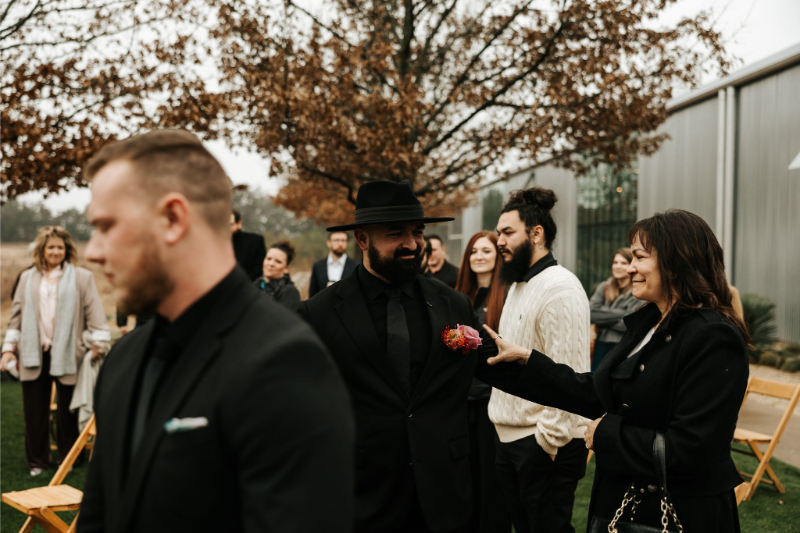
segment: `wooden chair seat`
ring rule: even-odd
[[[48,508],[53,511],[58,512],[78,509],[82,500],[83,492],[68,485],[57,485],[34,488],[23,491],[2,494],[2,501],[28,515],[37,514],[41,508]]]
[[[772,435],[768,435],[745,429],[741,428],[736,428],[734,436],[734,441],[742,443],[749,441],[761,443],[768,443],[773,439]]]

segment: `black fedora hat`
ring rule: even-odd
[[[408,181],[403,181],[399,183],[388,181],[372,181],[360,186],[357,194],[355,216],[355,222],[350,224],[328,227],[327,232],[345,231],[368,225],[397,222],[420,221],[424,223],[430,223],[452,221],[453,217],[425,217],[422,205],[416,197]]]

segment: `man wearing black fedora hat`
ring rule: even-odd
[[[468,297],[435,280],[420,275],[425,224],[453,219],[426,217],[408,182],[375,181],[362,185],[358,192],[354,223],[327,229],[331,231],[354,230],[355,240],[364,253],[363,263],[352,274],[301,304],[300,311],[330,350],[349,389],[356,418],[355,478],[356,484],[354,531],[375,533],[414,532],[446,532],[460,530],[469,519],[471,504],[467,396],[473,376],[513,394],[522,365],[503,363],[490,366],[485,360],[497,354],[497,346],[478,323]]]

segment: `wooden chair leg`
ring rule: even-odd
[[[28,517],[25,522],[23,526],[20,530],[19,533],[28,533],[32,531],[35,525],[36,525],[34,520],[30,517]]]
[[[773,484],[779,493],[786,493],[785,489],[772,469],[769,464],[771,457],[770,449],[767,450],[767,454],[763,454],[755,443],[749,442],[748,443],[759,462],[759,469],[755,472],[758,473],[760,469],[761,471],[757,481],[755,481],[755,473],[753,479],[753,485],[757,485],[760,481],[765,471],[771,480],[772,480]],[[755,493],[755,488],[753,488],[751,492]]]
[[[69,527],[69,528],[66,533],[75,533],[78,521],[78,516],[79,518],[80,510],[76,515]]]
[[[33,515],[34,521],[49,533],[66,533],[68,529],[68,525],[62,520],[51,510],[47,508],[43,508],[39,510],[37,515]]]

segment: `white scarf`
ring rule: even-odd
[[[74,324],[77,301],[76,271],[74,266],[67,262],[64,266],[64,271],[58,286],[58,301],[55,326],[51,351],[51,359],[49,372],[51,376],[62,376],[75,374],[77,370],[75,359],[76,355],[76,344]],[[38,320],[33,301],[33,294],[30,275],[25,288],[25,302],[23,307],[20,344],[19,348],[21,363],[25,368],[35,368],[41,365]]]

